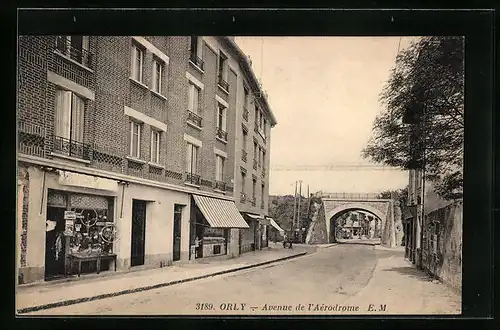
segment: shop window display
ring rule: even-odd
[[[53,190],[49,190],[48,196],[47,209],[45,276],[47,280],[67,275],[67,271],[82,273],[92,272],[109,269],[109,261],[113,259],[113,243],[116,239],[116,231],[113,216],[114,207],[112,198],[103,196],[78,194]]]

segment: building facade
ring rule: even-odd
[[[75,272],[75,260],[89,261],[82,270],[91,272],[99,268],[108,269],[153,268],[209,257],[230,257],[240,254],[240,229],[250,228],[237,209],[234,196],[240,192],[235,188],[238,141],[239,103],[242,57],[231,45],[234,41],[227,37],[168,37],[24,36],[19,38],[18,77],[18,218],[18,282],[24,283],[61,277]],[[219,47],[214,49],[214,40]]]

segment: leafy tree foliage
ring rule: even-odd
[[[462,37],[423,37],[397,54],[396,65],[392,70],[389,79],[380,96],[383,110],[377,117],[373,126],[373,135],[363,151],[363,156],[376,162],[407,169],[424,166],[426,179],[433,182],[437,193],[445,199],[461,198],[463,191],[463,149],[464,127],[464,43]]]

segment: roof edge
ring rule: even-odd
[[[250,64],[246,55],[232,38],[227,36],[221,37],[221,38],[236,51],[239,57],[239,64],[241,65],[242,69],[246,76],[250,78],[253,87],[263,94],[263,90],[260,86],[257,78]],[[277,126],[277,121],[275,116],[271,109],[270,105],[265,97],[262,97],[258,100],[263,103],[271,119],[271,127]]]

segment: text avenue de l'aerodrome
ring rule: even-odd
[[[219,304],[205,303],[196,303],[196,310],[203,311],[254,311],[275,312],[360,312],[364,311],[371,312],[386,312],[388,307],[384,304],[377,305],[375,304],[367,304],[364,309],[357,305],[341,305],[337,304],[333,305],[313,303],[306,304],[286,305],[280,305],[266,304],[258,306],[256,305],[250,305],[246,303],[223,303]]]

